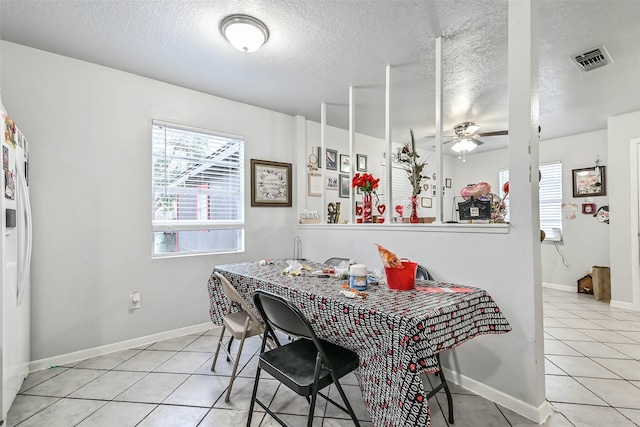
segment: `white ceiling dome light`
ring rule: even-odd
[[[242,52],[246,53],[255,51],[263,45],[269,39],[269,33],[268,29],[264,23],[257,19],[247,15],[237,14],[225,17],[220,24],[220,30],[224,37],[229,41],[231,45]]]

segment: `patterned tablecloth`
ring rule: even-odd
[[[272,265],[262,266],[255,262],[216,266],[213,272],[219,272],[232,283],[255,312],[252,296],[255,289],[260,288],[274,292],[293,301],[309,319],[317,335],[321,338],[357,352],[360,359],[359,379],[365,404],[375,426],[429,425],[429,410],[420,374],[436,372],[438,368],[436,353],[451,349],[480,334],[509,332],[511,327],[492,298],[485,290],[431,281],[416,281],[416,289],[403,291],[391,290],[385,285],[369,286],[367,298],[349,299],[339,294],[345,281],[335,278],[319,278],[306,273],[300,276],[282,275],[287,261],[279,260]],[[228,302],[212,272],[208,282],[211,321],[219,326],[228,307]],[[319,264],[307,262],[311,267],[318,268]]]

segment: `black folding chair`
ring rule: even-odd
[[[416,273],[416,279],[427,280],[433,280],[433,278],[427,269],[421,265],[418,265]]]
[[[356,416],[338,380],[358,368],[359,364],[358,355],[352,351],[320,339],[315,335],[309,322],[302,312],[289,301],[273,293],[258,289],[254,295],[254,302],[265,324],[265,329],[248,417],[247,425],[250,427],[255,403],[257,403],[280,424],[286,427],[285,423],[264,403],[257,398],[257,393],[261,370],[265,371],[297,394],[305,397],[310,404],[307,426],[312,426],[316,400],[318,394],[345,412],[349,414],[355,425],[360,426]],[[265,351],[267,344],[267,335],[274,335],[274,328],[291,335],[297,335],[299,339],[271,350]],[[346,407],[346,408],[319,391],[334,383]]]

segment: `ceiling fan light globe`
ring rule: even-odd
[[[474,142],[468,139],[461,139],[452,146],[451,149],[456,152],[466,151],[468,152],[474,150],[477,146]]]

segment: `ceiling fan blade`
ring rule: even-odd
[[[488,132],[476,134],[477,137],[482,137],[497,136],[508,135],[508,130],[502,130],[504,131],[500,131]]]
[[[480,145],[484,144],[484,142],[479,140],[475,138],[470,138],[475,144],[479,146]]]
[[[454,139],[451,139],[442,143],[444,145],[454,141],[458,141],[458,139],[456,138],[452,138]]]

